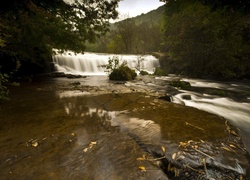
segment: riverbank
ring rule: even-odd
[[[62,78],[51,78],[31,83],[24,83],[19,87],[11,87],[11,100],[2,105],[0,112],[1,136],[1,169],[1,177],[14,179],[27,178],[45,179],[43,178],[75,179],[82,177],[101,179],[119,178],[144,179],[193,179],[202,178],[207,179],[211,178],[220,179],[247,179],[249,172],[249,163],[237,129],[221,117],[193,108],[165,101],[166,91],[174,93],[179,91],[172,87],[165,87],[161,89],[163,81],[150,77],[144,77],[132,82],[111,82],[104,76],[97,76],[74,79]]]

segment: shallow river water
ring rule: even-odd
[[[97,86],[108,89],[112,86],[115,90],[124,85],[109,83],[106,77],[88,77],[78,81],[77,90],[64,88],[72,84],[72,80],[64,79],[48,79],[32,83],[24,83],[19,87],[10,87],[10,101],[3,103],[0,110],[0,179],[139,179],[178,179],[219,178],[223,179],[247,177],[249,173],[249,163],[246,157],[246,152],[237,135],[233,136],[227,130],[233,130],[237,133],[235,128],[227,124],[225,119],[215,115],[198,109],[164,101],[155,96],[140,92],[126,93],[116,93],[113,89],[110,94],[106,92],[98,93],[91,93],[98,90],[92,88]]]

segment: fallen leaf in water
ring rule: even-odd
[[[180,142],[179,147],[186,147],[188,144],[184,142]]]
[[[92,145],[96,145],[98,143],[96,142],[91,142]]]
[[[145,159],[147,159],[147,155],[144,154],[141,156]]]
[[[231,144],[229,146],[233,148],[237,148],[235,145]]]
[[[203,143],[205,143],[205,141],[201,140],[199,140]]]
[[[232,152],[229,148],[225,147],[223,147],[221,148],[230,152]]]
[[[195,145],[194,148],[197,149],[198,149],[198,145]]]
[[[88,148],[86,148],[82,150],[84,151],[82,152],[87,152],[88,150]]]
[[[239,136],[238,135],[235,131],[231,130],[230,133],[235,136]]]
[[[173,161],[176,157],[176,153],[172,154],[172,156]]]
[[[135,160],[141,161],[146,159],[144,158],[140,157]]]
[[[180,176],[179,175],[179,170],[174,167],[175,178],[176,177]]]
[[[166,152],[166,150],[164,146],[161,146],[163,152]]]
[[[89,148],[93,148],[93,146],[97,144],[97,142],[93,142],[95,141],[91,142],[90,141]]]
[[[143,171],[146,171],[146,168],[143,166],[139,166],[139,169]]]
[[[32,142],[32,144],[30,144],[34,147],[37,147],[38,146],[38,142]]]
[[[75,136],[75,133],[71,133],[71,136]]]
[[[167,170],[170,171],[171,171],[171,164],[169,162]]]

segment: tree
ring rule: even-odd
[[[30,69],[30,65],[32,64],[43,69],[45,65],[51,58],[52,51],[53,49],[66,50],[71,50],[75,52],[83,52],[87,41],[93,42],[98,37],[107,32],[109,25],[109,19],[116,18],[118,14],[116,8],[119,0],[113,0],[109,1],[105,0],[93,0],[89,1],[83,0],[79,0],[72,2],[60,0],[9,0],[0,2],[0,11],[1,15],[0,20],[0,25],[1,29],[0,34],[0,42],[4,42],[5,46],[0,48],[0,65],[5,65],[4,71],[11,71],[17,60],[21,61],[23,71],[28,71]]]
[[[208,77],[208,76],[224,78],[231,78],[249,76],[249,63],[249,52],[245,49],[250,47],[249,34],[249,15],[242,13],[241,9],[236,10],[236,4],[233,12],[231,8],[214,8],[214,4],[210,6],[206,1],[192,0],[186,1],[180,0],[178,1],[168,1],[166,6],[165,21],[164,27],[166,51],[168,55],[168,64],[170,68],[175,70],[175,73],[179,73],[191,76]]]

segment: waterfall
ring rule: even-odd
[[[93,53],[87,52],[83,54],[66,53],[64,54],[58,54],[52,57],[57,71],[66,73],[70,74],[91,75],[106,75],[105,69],[106,68],[101,66],[104,65],[108,64],[108,61],[111,57],[111,59],[115,56],[119,58],[120,62],[126,61],[128,66],[131,68],[136,70],[135,67],[138,67],[138,60],[141,59],[140,64],[140,69],[148,72],[149,73],[153,73],[155,69],[155,68],[160,66],[159,61],[158,59],[151,55],[145,55],[141,56],[135,55],[126,55],[118,54],[120,55],[111,54]]]

